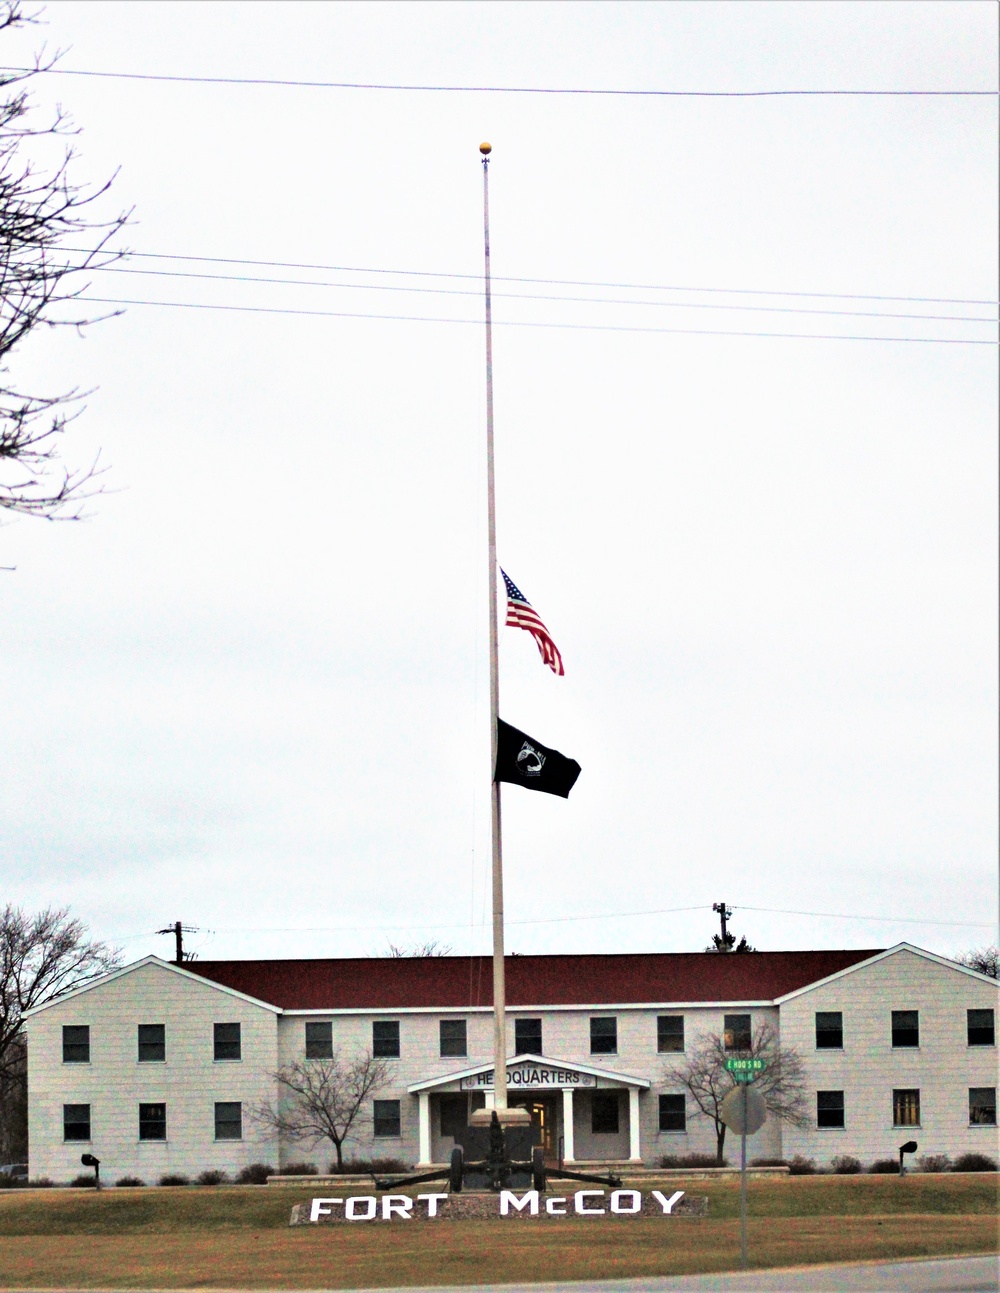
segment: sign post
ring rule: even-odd
[[[741,1265],[745,1269],[748,1264],[747,1219],[747,1176],[746,1143],[747,1134],[753,1134],[763,1126],[767,1115],[766,1103],[760,1093],[751,1089],[752,1080],[766,1067],[765,1062],[758,1058],[730,1057],[725,1060],[725,1070],[730,1073],[737,1085],[723,1101],[720,1112],[723,1120],[728,1127],[741,1133],[741,1180],[740,1203],[741,1239]]]

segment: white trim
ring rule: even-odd
[[[153,955],[149,955],[136,962],[93,980],[77,988],[49,1000],[25,1012],[23,1018],[27,1019],[44,1011],[67,1002],[152,964],[160,968],[266,1010],[276,1015],[283,1014],[282,1008],[220,984]]]
[[[640,1089],[649,1089],[651,1085],[649,1080],[631,1075],[621,1074],[582,1063],[564,1061],[552,1056],[545,1057],[532,1054],[523,1054],[507,1058],[508,1068],[524,1064],[575,1071]],[[492,1070],[493,1066],[490,1061],[412,1084],[407,1088],[408,1093],[414,1094]]]
[[[870,967],[887,958],[904,951],[969,976],[978,981],[1000,988],[1000,981],[970,969],[948,959],[905,942],[902,942],[871,957],[809,984],[776,998],[774,1004],[778,1006],[825,985],[839,980],[862,969]]]
[[[774,1007],[777,1001],[770,999],[748,1001],[734,1000],[671,1002],[599,1003],[584,1003],[576,1005],[552,1005],[544,1004],[507,1006],[506,1013],[510,1018],[523,1013],[529,1014],[578,1011],[601,1012],[648,1010],[666,1011],[705,1009],[760,1009]],[[283,1016],[382,1016],[391,1017],[415,1014],[453,1014],[457,1015],[494,1014],[492,1005],[462,1007],[446,1006],[405,1007],[380,1009],[374,1007],[313,1009],[275,1007]]]

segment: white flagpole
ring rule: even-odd
[[[498,735],[499,683],[498,670],[498,616],[496,582],[497,560],[496,542],[491,297],[488,170],[491,145],[484,143],[479,146],[482,155],[485,271],[486,380],[487,490],[488,496],[488,578],[490,647],[491,778],[496,766]],[[526,1110],[509,1111],[507,1103],[505,995],[504,926],[500,783],[493,779],[491,788],[493,972],[494,1020],[494,1106],[502,1122],[526,1122],[531,1119]]]

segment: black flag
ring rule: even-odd
[[[497,756],[494,780],[522,785],[526,788],[564,797],[568,796],[581,771],[579,763],[541,744],[502,720],[498,720],[498,735]]]

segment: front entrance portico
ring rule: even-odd
[[[546,1157],[569,1164],[581,1159],[641,1162],[639,1095],[650,1088],[649,1080],[588,1065],[535,1055],[519,1055],[508,1060],[507,1075],[509,1102],[529,1109]],[[409,1092],[418,1098],[419,1166],[446,1161],[455,1142],[456,1120],[464,1109],[491,1108],[494,1097],[493,1066],[476,1066],[410,1085]],[[467,1105],[457,1098],[466,1095]]]

